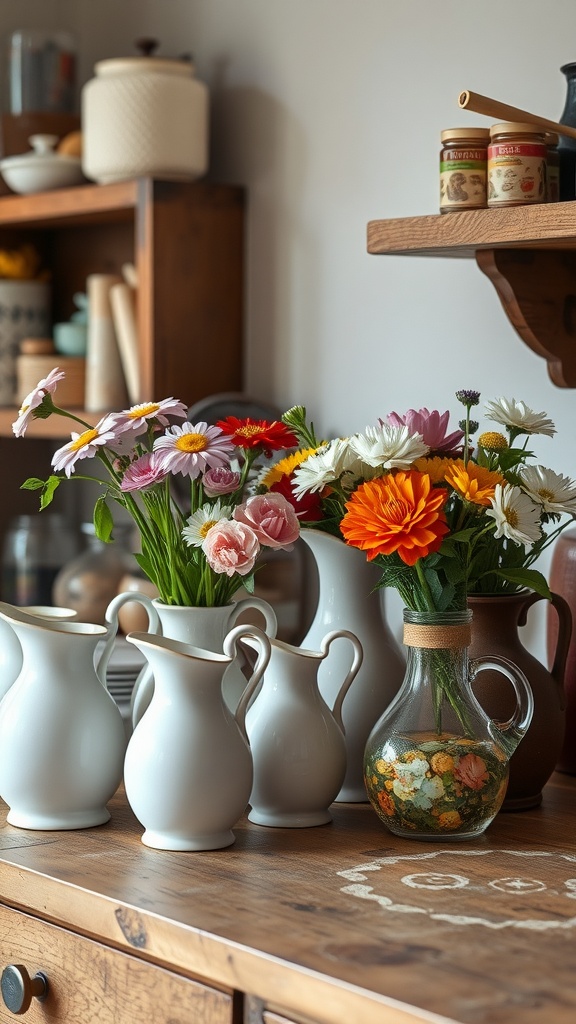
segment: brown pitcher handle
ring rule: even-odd
[[[572,616],[569,604],[561,595],[552,592],[551,603],[558,615],[558,632],[553,663],[550,673],[561,693],[561,709],[565,710],[564,678],[572,631]],[[521,608],[517,625],[522,626],[526,625],[528,610],[538,601],[544,598],[539,594],[534,592],[527,596]]]

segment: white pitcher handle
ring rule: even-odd
[[[276,615],[271,605],[263,599],[254,596],[250,596],[236,602],[229,620],[230,624],[234,624],[242,612],[249,609],[255,609],[261,612],[265,622],[265,632],[269,638],[275,638],[277,633],[278,624]]]
[[[225,656],[232,658],[236,657],[237,651],[237,641],[242,637],[249,637],[256,641],[258,648],[258,654],[254,670],[243,691],[234,716],[238,725],[246,740],[248,740],[245,724],[246,715],[250,699],[255,691],[268,665],[271,654],[271,645],[267,634],[257,627],[247,624],[235,627],[229,632],[224,640],[223,649]]]
[[[344,680],[336,697],[332,711],[334,717],[343,734],[345,733],[345,729],[342,718],[342,707],[344,699],[348,691],[362,664],[363,658],[363,649],[361,644],[356,635],[346,630],[337,630],[329,633],[324,637],[320,646],[321,653],[326,656],[333,641],[338,638],[344,638],[349,640],[353,648],[354,655],[352,664]]]
[[[111,656],[118,629],[118,609],[130,601],[135,601],[143,606],[148,614],[148,633],[161,634],[160,620],[154,604],[149,596],[139,592],[123,592],[112,599],[107,607],[105,615],[105,624],[107,628],[107,634],[104,649],[97,664],[97,673],[103,685],[106,686],[106,676],[108,664]]]

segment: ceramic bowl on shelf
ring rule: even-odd
[[[80,158],[54,152],[54,147],[58,141],[58,137],[54,135],[31,135],[29,141],[33,148],[29,152],[4,158],[0,162],[0,172],[9,188],[20,194],[28,194],[78,185],[86,180],[82,171]]]

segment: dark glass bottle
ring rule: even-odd
[[[558,148],[560,171],[560,201],[572,200],[576,198],[576,140],[560,134]],[[560,119],[560,123],[576,128],[576,61],[563,65],[559,70],[565,75],[567,82],[567,92],[565,106]]]

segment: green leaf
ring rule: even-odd
[[[111,512],[104,497],[100,496],[96,502],[94,510],[93,520],[96,536],[102,541],[107,543],[110,542],[114,524],[113,517]]]
[[[57,476],[50,476],[44,486],[43,494],[41,495],[40,508],[42,510],[51,504],[56,490],[60,484],[61,478]]]
[[[38,478],[31,477],[21,484],[20,489],[33,490],[41,489],[45,486],[45,482]]]
[[[243,578],[243,586],[247,593],[254,594],[255,584],[254,574],[249,575]]]
[[[494,574],[503,579],[517,586],[527,588],[533,590],[546,599],[551,600],[552,596],[547,582],[544,576],[538,570],[530,569],[509,569],[505,570],[497,570]]]

